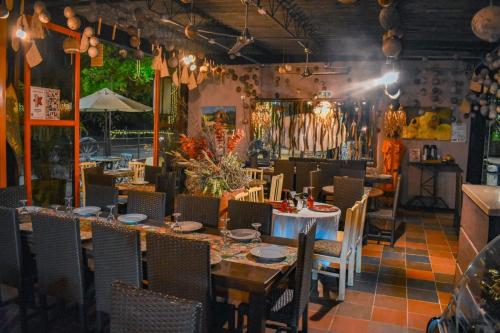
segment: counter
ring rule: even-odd
[[[472,260],[487,243],[500,233],[500,187],[494,186],[464,184],[462,186],[463,198],[460,225],[458,247],[456,277],[457,282]]]

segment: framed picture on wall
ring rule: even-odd
[[[421,160],[421,149],[419,148],[413,148],[409,149],[409,161],[412,162],[420,162]]]
[[[204,106],[201,108],[202,118],[202,122],[206,125],[211,126],[218,120],[222,121],[226,126],[227,130],[231,131],[236,129],[236,106]]]

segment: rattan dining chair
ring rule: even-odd
[[[340,222],[344,222],[345,221],[347,209],[353,206],[355,202],[361,200],[362,196],[364,193],[364,186],[363,181],[364,180],[350,177],[336,176],[333,179],[333,181],[335,192],[333,196],[332,204],[340,209],[341,213]]]
[[[302,328],[301,332],[307,332],[308,324],[308,309],[311,287],[311,277],[313,266],[313,250],[316,231],[316,219],[311,219],[306,224],[298,236],[298,242],[297,257],[295,273],[287,289],[278,287],[272,290],[266,299],[266,320],[272,321],[265,326],[276,329],[277,332],[284,331],[297,332],[301,318],[302,320]],[[246,303],[239,306],[238,328],[241,333],[243,327],[243,317],[248,311]],[[278,326],[276,323],[283,324]]]
[[[92,226],[93,258],[94,262],[94,274],[96,301],[96,310],[97,326],[99,330],[104,329],[107,317],[111,312],[111,282],[118,280],[124,282],[135,287],[142,287],[142,264],[140,238],[139,231],[117,224],[102,222],[94,222]]]
[[[42,326],[47,332],[48,324],[47,296],[53,296],[70,304],[76,304],[78,308],[80,327],[81,332],[86,332],[86,304],[84,296],[84,282],[82,266],[83,261],[80,234],[80,225],[79,220],[74,218],[41,214],[34,214],[32,218],[34,251],[36,259],[38,279],[38,289],[42,311]]]
[[[298,192],[302,192],[305,186],[306,187],[312,186],[311,181],[310,173],[317,170],[317,162],[307,162],[297,161],[295,169],[296,171],[295,190]]]
[[[274,163],[274,175],[283,174],[283,189],[292,191],[295,187],[295,161],[283,160],[276,160]]]
[[[160,293],[131,286],[119,281],[115,281],[110,287],[112,296],[111,299],[111,333],[130,333],[134,332],[149,333],[167,332],[178,333],[197,333],[201,332],[201,324],[202,304],[199,302]]]
[[[97,163],[94,161],[90,161],[88,162],[81,162],[79,163],[80,171],[80,183],[82,196],[83,200],[82,199],[83,206],[86,206],[86,187],[85,174],[84,170],[89,168],[96,167]]]
[[[344,300],[345,296],[346,278],[350,279],[347,284],[352,285],[354,276],[355,254],[353,244],[356,238],[356,232],[358,228],[359,217],[361,214],[361,202],[356,202],[353,207],[347,209],[345,223],[344,233],[342,241],[334,240],[317,240],[314,245],[314,257],[315,263],[313,271],[313,279],[317,280],[317,274],[323,274],[328,276],[339,277],[339,290],[337,300]],[[321,267],[320,261],[325,261],[329,263],[335,263],[340,264],[339,273],[331,271],[326,267]]]
[[[253,229],[252,223],[260,223],[261,225],[259,230],[263,235],[271,235],[272,225],[273,209],[272,205],[265,203],[258,203],[234,200],[230,200],[228,206],[228,213],[229,219],[227,227],[229,230],[238,229]]]
[[[21,238],[17,218],[17,213],[15,208],[4,207],[0,206],[0,307],[13,302],[17,302],[19,306],[19,320],[21,324],[22,332],[27,332],[28,326],[26,313],[25,292],[26,290],[23,275],[23,264]]]
[[[165,215],[165,210],[166,194],[161,192],[132,191],[128,191],[127,213],[135,213],[147,215],[148,219],[154,220],[158,222],[163,222]]]
[[[269,195],[268,201],[273,202],[281,201],[283,185],[284,174],[279,174],[277,175],[272,176]]]
[[[181,194],[176,196],[175,201],[175,213],[181,213],[180,219],[186,221],[195,221],[201,223],[205,226],[214,228],[218,228],[220,199],[216,198]]]
[[[203,332],[212,332],[211,328],[215,323],[215,319],[222,318],[216,312],[216,306],[222,304],[216,303],[212,290],[210,259],[210,244],[204,241],[188,239],[171,235],[149,232],[146,236],[148,261],[147,265],[148,273],[149,289],[155,291],[200,302],[203,306],[202,318]],[[223,310],[227,313],[230,327],[234,327],[234,310],[228,305]]]
[[[85,201],[88,206],[96,206],[101,208],[101,210],[107,210],[107,205],[116,205],[118,201],[118,190],[116,187],[91,184],[88,184],[86,192],[86,196]]]
[[[165,212],[166,216],[171,216],[174,212],[174,206],[176,191],[176,172],[170,171],[165,174],[166,175],[161,175],[157,176],[156,184],[155,188],[156,192],[161,192],[166,194],[165,208]]]
[[[144,180],[145,172],[145,164],[144,162],[136,161],[129,161],[128,163],[128,167],[132,170],[134,174],[133,177],[134,180]]]
[[[152,184],[156,184],[157,178],[158,176],[162,174],[162,167],[158,167],[147,165],[145,165],[144,176],[144,180],[147,181]]]
[[[12,186],[10,187],[0,189],[0,206],[11,208],[21,207],[22,205],[19,200],[23,200],[27,199],[26,190],[24,186]]]
[[[368,212],[367,216],[369,224],[368,225],[368,230],[367,237],[370,237],[389,240],[392,248],[395,242],[395,233],[399,226],[398,211],[399,198],[400,194],[401,180],[402,176],[398,175],[396,186],[393,199],[393,205],[391,209],[380,209],[373,212]],[[372,228],[374,231],[372,232]]]
[[[86,183],[86,187],[91,184],[93,185],[97,185],[113,187],[115,184],[115,178],[111,175],[92,173],[87,173],[85,177]]]

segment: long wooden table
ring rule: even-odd
[[[224,260],[211,268],[212,279],[215,286],[234,289],[249,293],[248,332],[255,333],[260,333],[265,332],[266,312],[266,297],[270,292],[293,272],[295,267],[295,263],[286,266],[279,269],[272,267],[265,267]],[[297,247],[297,241],[291,239],[262,235],[262,242],[267,243],[292,247]],[[83,256],[87,258],[92,257],[93,247],[91,240],[82,241],[82,248],[85,252]],[[163,222],[151,220],[146,220],[144,225],[157,227],[164,226]],[[203,233],[214,235],[219,235],[219,229],[204,227]],[[29,237],[32,229],[26,226],[20,227],[23,235]]]

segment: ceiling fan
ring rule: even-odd
[[[283,74],[297,74],[301,76],[302,78],[306,78],[310,77],[314,75],[346,75],[350,73],[350,67],[329,67],[330,71],[324,71],[318,72],[312,71],[309,67],[309,58],[310,50],[307,48],[305,48],[304,51],[306,55],[306,60],[304,70],[301,72],[296,73],[294,72],[288,72]]]

